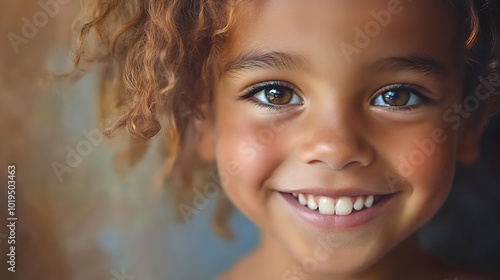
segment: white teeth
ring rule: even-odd
[[[347,197],[342,197],[338,199],[336,204],[335,207],[335,211],[337,215],[350,215],[353,209],[353,204],[351,198]]]
[[[305,206],[306,204],[307,206],[307,200],[304,194],[299,193],[298,196],[298,200],[300,204]]]
[[[326,197],[321,197],[319,200],[319,211],[321,214],[328,215],[332,215],[335,213],[335,209],[334,200],[330,198]]]
[[[318,205],[313,195],[309,195],[308,197],[307,204],[308,208],[312,210],[316,210],[318,207]]]
[[[372,195],[368,195],[366,199],[364,205],[366,208],[370,208],[373,204],[374,200],[374,196]]]
[[[361,210],[364,206],[364,202],[362,197],[358,197],[355,201],[353,208],[358,211]]]
[[[319,196],[315,196],[311,194],[291,193],[297,199],[300,204],[307,207],[312,210],[318,210],[321,214],[326,215],[350,215],[354,210],[359,211],[372,207],[374,202],[374,195],[363,196],[343,197],[335,198]]]

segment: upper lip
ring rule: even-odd
[[[379,195],[389,195],[395,192],[384,192],[376,191],[368,189],[352,187],[348,188],[343,188],[339,189],[319,187],[314,187],[312,188],[305,188],[290,190],[280,191],[286,193],[294,193],[311,194],[317,196],[333,197],[350,196],[358,196]]]

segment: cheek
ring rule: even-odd
[[[422,138],[414,138],[413,144],[409,145],[405,153],[398,157],[398,171],[407,178],[413,186],[415,192],[421,191],[424,192],[439,192],[444,189],[449,189],[455,166],[455,153],[456,145],[454,137],[449,137],[450,133],[446,133],[446,141],[439,143],[443,140],[436,141],[430,137]]]
[[[399,146],[394,145],[392,159],[395,172],[407,190],[407,194],[410,198],[406,202],[403,212],[402,218],[412,217],[416,218],[416,225],[418,227],[430,218],[441,206],[444,202],[451,188],[455,168],[456,156],[456,132],[450,129],[446,129],[444,124],[430,124],[406,133],[405,139],[401,139]]]
[[[221,182],[228,196],[238,208],[252,220],[257,223],[261,223],[259,213],[264,213],[265,205],[268,200],[269,191],[265,189],[265,180],[270,177],[285,152],[285,147],[281,146],[282,141],[278,126],[267,118],[261,121],[249,121],[248,117],[233,112],[230,118],[224,116],[228,116],[227,112],[220,115],[217,120],[216,153],[217,165]]]

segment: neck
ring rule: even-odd
[[[434,263],[420,250],[417,235],[414,234],[400,244],[371,267],[366,270],[354,275],[342,276],[319,274],[314,273],[308,274],[302,271],[295,274],[300,278],[289,278],[292,279],[325,280],[346,280],[401,279],[407,279],[411,276],[417,279],[424,279],[422,274],[436,269]],[[296,269],[301,266],[300,262],[293,258],[285,248],[272,237],[262,233],[259,247],[248,257],[247,261],[254,263],[255,267],[259,267],[262,274],[265,279],[284,279],[285,272]]]

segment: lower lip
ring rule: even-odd
[[[388,207],[393,200],[395,194],[389,195],[370,208],[344,216],[338,215],[323,215],[316,210],[312,210],[302,205],[289,193],[279,193],[292,208],[293,211],[310,224],[321,229],[346,229],[358,227],[368,223],[379,217],[382,212]]]

